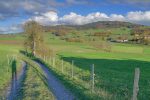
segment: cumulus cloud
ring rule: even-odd
[[[148,0],[107,0],[107,1],[118,4],[120,3],[125,4],[140,4],[138,3],[142,4],[145,4],[150,3],[150,1]]]
[[[146,12],[139,11],[135,11],[137,12],[129,12],[127,16],[128,19],[132,21],[150,21],[150,11],[144,11]]]
[[[11,33],[16,33],[24,31],[23,30],[21,26],[22,25],[10,25],[12,26],[4,27],[5,26],[0,27],[0,34]]]
[[[129,12],[125,15],[124,16],[119,14],[112,14],[108,15],[104,13],[99,12],[91,13],[87,15],[84,16],[76,13],[72,12],[61,17],[58,16],[57,12],[53,11],[49,11],[47,12],[38,14],[40,13],[36,12],[37,14],[37,15],[28,19],[27,21],[33,20],[38,22],[43,25],[56,25],[60,24],[75,25],[81,25],[94,22],[101,21],[124,21],[137,23],[141,24],[150,25],[150,11],[144,11],[146,12],[139,11],[133,12]],[[10,31],[14,31],[21,30],[21,27],[14,26],[14,27],[13,26],[6,28],[2,27],[0,30],[2,32],[6,32],[6,30]]]
[[[133,12],[129,12],[125,15],[124,16],[120,14],[112,14],[108,15],[104,13],[99,12],[91,13],[87,15],[84,16],[76,13],[72,12],[61,17],[58,16],[57,13],[58,12],[50,11],[49,12],[43,13],[39,16],[35,16],[30,19],[30,20],[34,20],[44,25],[55,25],[60,24],[77,25],[81,25],[94,22],[101,21],[124,21],[137,23],[141,24],[150,25],[150,11],[144,11],[146,12],[139,11]]]
[[[89,1],[91,0],[66,0],[66,3],[71,4],[78,4],[83,5],[81,4],[86,4],[93,3]]]
[[[27,20],[28,21],[29,21],[33,20],[38,22],[42,24],[43,25],[52,25],[50,24],[55,25],[58,23],[58,16],[56,12],[54,11],[48,11],[48,12],[40,14],[39,16],[35,16]]]
[[[150,8],[149,4],[150,6],[150,0],[106,0],[107,4],[113,4],[126,5],[135,7],[141,9],[145,10]]]
[[[111,14],[109,19],[112,21],[125,21],[125,17],[123,15]]]
[[[95,2],[91,0],[64,0],[64,1],[59,1],[59,0],[0,0],[0,13],[1,15],[0,15],[0,19],[5,19],[10,17],[17,17],[23,15],[20,13],[20,10],[22,10],[22,12],[26,13],[26,15],[31,16],[35,15],[36,13],[35,12],[38,12],[41,13],[45,11],[49,11],[50,9],[55,9],[56,10],[57,7],[66,7],[66,6],[70,6],[70,5],[88,5],[89,7],[90,5],[99,6],[103,4],[103,2],[100,1]],[[106,2],[105,2],[107,4],[117,3],[117,4],[135,4],[135,5],[138,5],[136,6],[138,9],[139,7],[146,7],[145,5],[148,5],[147,7],[149,7],[150,4],[150,0],[106,0]],[[143,6],[143,4],[146,4]],[[4,16],[2,17],[2,16]],[[140,5],[140,6],[139,6]]]
[[[123,21],[137,23],[139,24],[150,25],[150,11],[141,12],[143,11],[128,12],[126,15],[116,14],[111,14],[109,15],[104,13],[98,12],[92,13],[85,15],[78,14],[74,12],[70,12],[70,13],[65,15],[61,17],[58,16],[57,12],[53,11],[47,11],[49,12],[41,13],[35,12],[38,14],[33,17],[32,17],[24,22],[33,20],[38,22],[43,25],[56,25],[60,24],[71,25],[81,25],[90,23],[100,21]],[[3,27],[0,27],[0,32],[5,32],[3,33],[10,32],[18,32],[16,31],[20,32],[22,30],[21,26],[19,27],[14,25],[7,28]]]
[[[73,24],[71,25],[77,24],[75,25],[80,24],[84,23],[83,20],[84,20],[84,16],[76,14],[77,13],[72,12],[68,15],[64,15],[63,17],[59,18],[59,22],[63,24]]]
[[[22,13],[20,13],[20,11],[26,14],[27,16],[31,16],[34,15],[34,12],[41,12],[48,11],[50,9],[55,9],[54,6],[55,5],[59,5],[60,7],[59,2],[57,2],[54,0],[0,0],[0,13],[3,17],[4,16],[5,19],[12,17],[21,16]],[[0,19],[2,19],[1,16]]]
[[[72,5],[81,4],[86,4],[90,1],[88,0],[66,0],[62,2],[57,0],[0,0],[0,14],[2,14],[2,17],[3,15],[5,19],[11,17],[21,16],[20,10],[22,10],[22,13],[23,11],[26,15],[31,16],[35,14],[34,12],[38,12],[43,13],[41,12],[47,11],[51,9],[52,10],[53,8],[53,10],[57,8],[58,7],[64,7]],[[0,19],[2,19],[1,16]]]

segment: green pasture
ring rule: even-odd
[[[80,93],[80,94],[76,96],[81,96],[86,98],[84,99],[90,98],[106,100],[126,100],[131,99],[132,95],[133,83],[134,73],[134,69],[139,66],[141,73],[139,87],[140,85],[139,97],[138,95],[139,100],[145,100],[150,99],[150,78],[149,80],[150,74],[150,46],[146,46],[137,44],[130,44],[114,43],[110,43],[111,45],[111,50],[110,52],[106,52],[99,48],[94,47],[94,46],[87,42],[80,43],[70,42],[66,42],[65,40],[61,40],[60,37],[55,36],[48,33],[45,34],[45,42],[49,48],[51,48],[60,57],[67,63],[70,63],[67,65],[68,67],[72,60],[74,60],[75,67],[86,75],[86,74],[90,73],[90,66],[95,63],[95,93],[93,94],[87,89],[87,85],[85,85],[85,82],[77,79],[75,80],[71,80],[67,78],[64,76],[58,71],[57,75],[58,74],[62,75],[58,78],[63,78],[63,83],[75,93]],[[6,55],[18,54],[20,49],[24,49],[16,44],[11,45],[1,44],[0,47],[0,82],[0,89],[3,90],[7,87],[8,83],[10,80],[10,72],[8,71],[9,67],[7,63],[7,57]],[[38,77],[35,78],[35,81],[38,81],[40,85],[35,90],[33,88],[27,89],[27,84],[35,85],[34,84],[36,83],[31,83],[28,81],[37,75],[33,68],[29,67],[27,74],[27,79],[26,79],[24,88],[25,97],[31,95],[29,94],[34,95],[34,94],[30,92],[36,92],[42,93],[39,89],[46,89],[41,81],[42,80]],[[11,39],[12,40],[17,40],[21,39],[22,42],[25,38],[21,35]],[[96,44],[102,43],[98,41],[94,41],[98,43]],[[44,95],[39,95],[40,98]],[[3,39],[7,41],[8,38]],[[119,30],[118,33],[122,33]],[[85,36],[83,35],[83,37],[87,37]],[[56,71],[55,68],[54,71]]]
[[[64,60],[71,63],[71,59],[75,61],[75,66],[83,70],[84,71],[89,71],[91,70],[90,66],[93,64],[95,64],[96,84],[95,83],[96,88],[97,92],[96,90],[97,96],[101,96],[101,99],[121,100],[130,99],[132,96],[133,83],[134,75],[134,69],[138,67],[140,68],[141,72],[139,87],[140,86],[139,96],[139,100],[143,100],[148,99],[150,98],[149,94],[150,88],[150,83],[149,85],[150,79],[149,81],[150,73],[150,56],[146,54],[124,53],[108,53],[104,52],[82,53],[79,54],[75,53],[70,53],[66,52],[61,54]]]

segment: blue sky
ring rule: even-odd
[[[44,25],[49,25],[66,24],[70,24],[81,25],[93,22],[100,21],[124,21],[141,24],[148,25],[150,25],[150,0],[0,0],[0,33],[13,33],[22,31],[22,27],[25,22],[30,20],[34,20]]]

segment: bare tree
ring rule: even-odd
[[[38,23],[34,21],[30,21],[26,23],[25,23],[24,27],[24,31],[25,33],[27,38],[26,39],[24,45],[25,43],[26,52],[28,49],[32,51],[31,52],[35,57],[36,53],[36,50],[37,52],[39,48],[40,49],[42,45],[44,40],[43,39],[43,27]]]

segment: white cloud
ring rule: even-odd
[[[11,33],[15,33],[22,32],[23,31],[21,25],[14,25],[6,27],[2,26],[0,28],[0,34]]]
[[[39,16],[35,16],[27,20],[33,20],[38,22],[42,24],[43,25],[52,25],[50,24],[56,25],[58,21],[58,16],[56,12],[52,11],[47,11],[49,12],[43,13]]]
[[[4,19],[3,15],[1,13],[0,15],[0,19]]]
[[[99,12],[91,13],[87,15],[84,16],[76,13],[72,12],[61,17],[58,16],[57,12],[53,11],[49,11],[45,13],[41,13],[37,12],[36,16],[33,17],[25,21],[24,24],[26,21],[33,20],[34,20],[42,24],[43,25],[56,25],[60,24],[77,25],[81,25],[94,22],[101,21],[121,21],[132,22],[146,25],[150,25],[150,11],[144,11],[146,12],[139,11],[133,12],[129,12],[125,15],[117,14],[112,14],[108,15],[104,13]],[[18,32],[22,31],[21,25],[17,26],[18,25],[11,25],[13,26],[5,27],[0,27],[0,33],[7,33]]]
[[[135,11],[137,12],[129,12],[127,15],[128,20],[135,21],[150,21],[150,11],[144,11],[146,12],[139,11]]]
[[[50,12],[43,13],[39,16],[35,16],[30,19],[31,21],[31,19],[36,21],[44,25],[53,25],[62,24],[77,25],[81,25],[94,22],[101,21],[124,21],[137,23],[141,24],[150,25],[150,11],[144,11],[146,12],[139,11],[133,12],[129,12],[125,15],[117,14],[112,14],[108,15],[104,13],[99,12],[91,13],[87,15],[84,16],[76,13],[72,12],[61,17],[59,17],[57,13],[53,11],[48,11]]]
[[[63,17],[59,18],[59,22],[65,24],[79,25],[83,23],[84,23],[85,17],[81,15],[79,15],[73,12],[72,12],[68,15],[64,15]]]
[[[125,17],[123,15],[111,14],[109,19],[112,21],[124,21],[125,19]]]
[[[59,21],[62,23],[70,24],[77,25],[81,25],[94,22],[101,21],[124,21],[125,19],[125,17],[121,15],[113,14],[112,13],[109,17],[107,14],[98,12],[92,13],[89,14],[85,16],[79,15],[73,12],[69,13],[71,14],[65,15],[63,17],[59,18]]]
[[[59,19],[60,21],[61,22],[69,24],[73,24],[80,25],[94,22],[101,21],[121,21],[125,20],[124,16],[115,14],[112,14],[109,16],[104,13],[97,12],[95,13],[91,13],[86,16],[79,15],[75,13],[72,12],[68,15],[66,15],[62,17]]]

